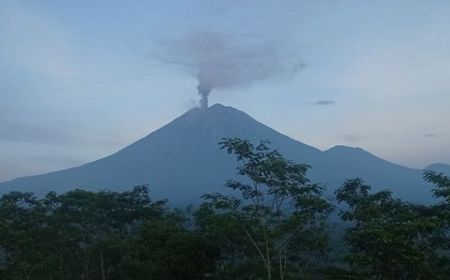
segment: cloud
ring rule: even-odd
[[[10,121],[0,120],[0,143],[11,143],[34,144],[50,146],[65,146],[82,145],[86,146],[93,145],[99,145],[115,147],[120,145],[122,142],[116,139],[111,135],[107,135],[104,131],[100,131],[97,129],[93,130],[88,128],[76,127],[63,127],[56,125],[51,125],[39,124],[16,120]]]
[[[320,100],[316,101],[308,103],[306,104],[313,106],[325,106],[334,105],[336,104],[335,101],[329,100]]]
[[[351,134],[347,134],[339,135],[338,138],[347,142],[350,142],[355,143],[360,142],[368,138],[368,136],[367,135],[363,135],[353,134],[349,133]]]
[[[1,130],[0,133],[0,142],[6,142],[39,143],[43,144],[50,143],[54,143],[52,144],[61,143],[64,139],[64,143],[66,141],[68,136],[59,129],[42,126],[26,123],[22,123],[18,121],[13,122],[11,121],[0,121]]]
[[[424,135],[425,137],[430,138],[436,138],[440,136],[432,133],[428,133]]]

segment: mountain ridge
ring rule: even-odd
[[[220,150],[218,144],[223,137],[239,137],[255,142],[262,140],[269,140],[272,148],[279,150],[285,157],[296,162],[309,164],[312,168],[308,174],[314,182],[324,183],[329,186],[331,191],[349,178],[361,177],[378,189],[391,187],[395,194],[411,200],[422,200],[431,194],[422,179],[422,171],[401,166],[378,157],[360,148],[354,148],[340,145],[323,151],[282,134],[264,124],[257,121],[247,114],[232,107],[216,104],[206,109],[193,108],[167,124],[109,156],[75,167],[39,175],[18,178],[0,184],[0,192],[15,190],[24,191],[31,191],[42,194],[52,190],[63,192],[77,187],[92,190],[106,189],[111,190],[122,190],[136,185],[149,184],[153,194],[157,197],[182,202],[197,201],[204,192],[224,191],[223,186],[226,180],[236,178],[236,163],[233,157]]]
[[[428,165],[425,169],[425,170],[429,170],[434,171],[439,173],[443,173],[447,175],[448,176],[450,176],[450,166],[449,164],[441,163],[434,163],[430,165]]]

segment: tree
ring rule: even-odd
[[[152,202],[149,197],[147,187],[141,186],[129,191],[121,193],[104,191],[95,193],[82,190],[76,190],[60,195],[49,193],[46,197],[39,199],[31,194],[14,192],[3,196],[0,200],[0,246],[3,250],[4,258],[0,271],[5,275],[4,279],[123,279],[120,269],[120,264],[126,248],[126,242],[134,232],[134,228],[138,227],[146,221],[164,216],[166,212],[165,201]]]
[[[369,193],[371,188],[363,183],[359,178],[346,181],[336,192],[337,202],[346,204],[345,210],[341,211],[341,218],[351,224],[346,232],[345,241],[350,250],[348,257],[349,264],[366,279],[443,279],[440,257],[437,250],[439,246],[436,242],[436,237],[442,235],[442,224],[439,218],[431,214],[430,209],[424,206],[405,202],[392,198],[391,192],[387,190],[378,192],[373,194]]]
[[[259,277],[263,275],[268,279],[286,279],[296,273],[307,274],[318,259],[324,256],[327,246],[326,226],[325,221],[332,208],[330,204],[320,196],[324,188],[316,184],[311,184],[305,175],[310,166],[303,164],[297,164],[285,159],[281,154],[274,150],[269,149],[265,141],[256,146],[248,141],[235,138],[225,139],[220,143],[221,148],[234,155],[241,164],[238,169],[240,175],[245,176],[245,181],[229,181],[225,186],[236,191],[241,195],[236,197],[217,193],[203,195],[204,202],[196,213],[196,220],[201,229],[215,238],[222,238],[219,243],[225,245],[221,253],[230,256],[231,262],[238,260],[237,265],[247,267],[247,275],[241,275],[242,278]],[[237,249],[236,244],[246,244]],[[258,269],[261,265],[265,270]]]
[[[2,279],[19,279],[46,278],[53,279],[60,275],[56,272],[50,273],[51,269],[55,269],[55,258],[47,257],[50,249],[47,245],[55,235],[49,227],[46,221],[46,206],[38,199],[30,193],[12,192],[1,197],[0,202],[0,246],[3,257],[3,264],[0,268]],[[36,239],[41,239],[41,242],[36,242]]]
[[[435,236],[434,242],[439,245],[440,251],[445,253],[441,255],[441,267],[446,270],[447,276],[450,272],[450,257],[449,259],[450,240],[450,178],[442,173],[439,173],[431,171],[425,171],[424,174],[424,179],[428,182],[432,183],[435,187],[432,189],[433,195],[439,200],[436,204],[429,206],[429,215],[438,218],[441,223],[442,228],[441,230],[441,234]]]
[[[194,280],[199,279],[203,279],[214,273],[214,266],[217,256],[217,250],[202,235],[195,231],[185,229],[180,222],[180,221],[173,217],[166,217],[163,219],[154,220],[142,225],[130,241],[127,258],[122,267],[127,271],[127,275],[133,279],[190,279]]]
[[[445,204],[449,205],[450,203],[450,178],[442,173],[438,173],[433,171],[425,171],[424,174],[424,179],[429,182],[435,185],[435,187],[432,191],[435,197],[444,199],[443,204]]]

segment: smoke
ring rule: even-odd
[[[197,32],[186,36],[182,39],[166,41],[163,45],[162,55],[156,56],[162,61],[179,65],[188,70],[188,72],[198,80],[198,91],[201,96],[200,104],[202,108],[208,107],[208,97],[213,89],[229,89],[250,86],[257,82],[270,79],[289,77],[293,75],[304,66],[296,52],[283,47],[279,41],[249,34],[234,36],[209,32]]]
[[[202,81],[199,77],[199,84],[197,87],[198,91],[201,96],[200,105],[201,108],[207,108],[208,106],[208,98],[210,93],[212,89],[208,82],[206,81],[200,82]]]
[[[316,101],[313,102],[308,103],[306,103],[312,106],[324,106],[335,105],[336,103],[335,101],[331,100],[320,100]]]

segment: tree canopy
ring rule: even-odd
[[[424,172],[424,180],[434,186],[430,189],[437,201],[431,205],[422,205],[395,198],[388,189],[376,193],[359,178],[346,180],[335,192],[335,203],[324,198],[325,186],[310,181],[307,177],[309,165],[292,162],[275,150],[271,150],[267,141],[255,144],[243,139],[229,138],[220,142],[220,148],[236,158],[238,179],[225,182],[226,192],[204,194],[200,205],[179,209],[169,207],[166,200],[152,201],[148,186],[138,186],[123,192],[102,191],[94,192],[77,189],[63,194],[49,193],[44,197],[38,197],[31,193],[11,192],[0,197],[0,279],[12,280],[23,279],[87,280],[93,279],[273,279],[447,279],[450,272],[450,178],[443,174],[430,171]]]

